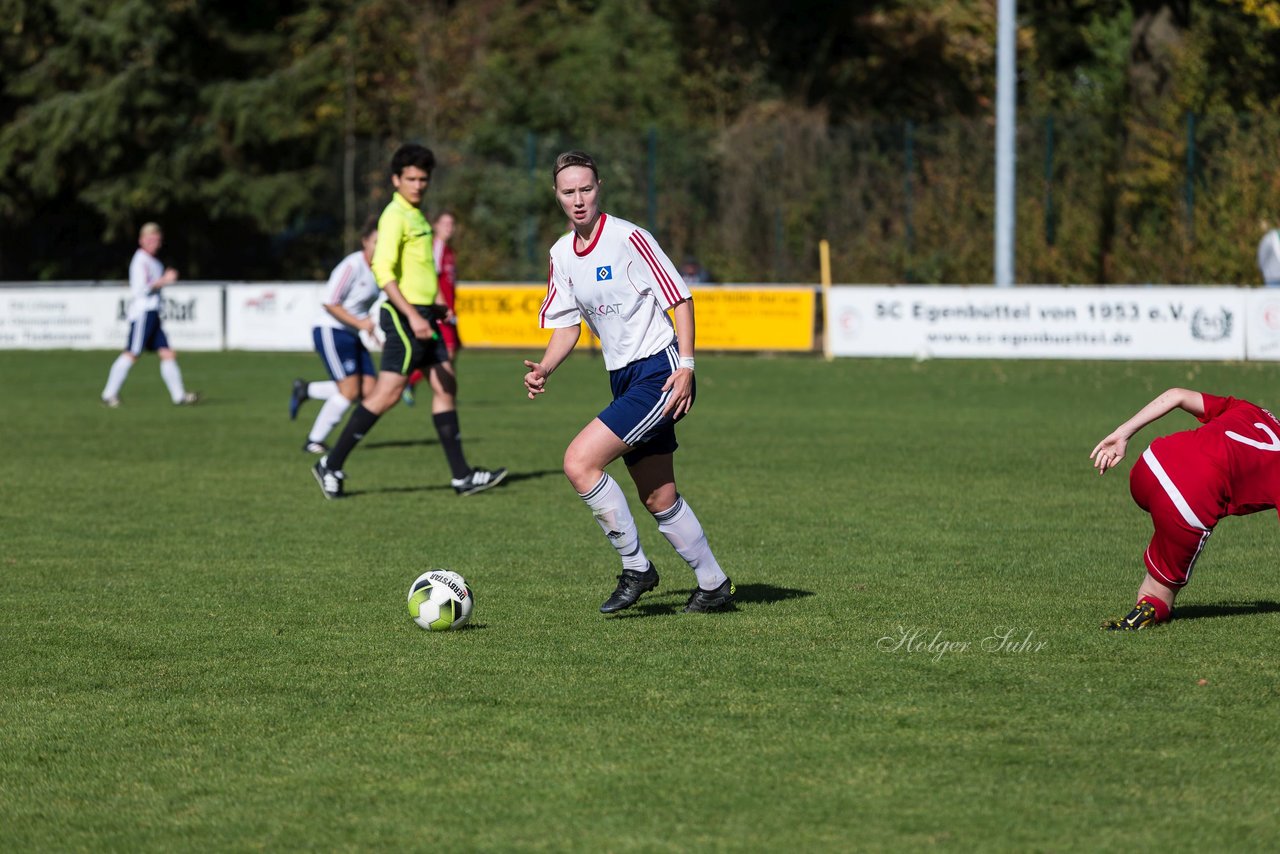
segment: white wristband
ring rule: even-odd
[[[695,361],[694,357],[685,357],[681,356],[679,360],[679,367],[682,369],[688,369],[693,372],[695,368]]]

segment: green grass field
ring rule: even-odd
[[[1274,513],[1225,520],[1208,546],[1173,624],[1135,635],[1103,633],[1097,625],[1132,605],[1150,522],[1128,497],[1127,468],[1146,442],[1136,441],[1120,471],[1099,479],[1086,458],[1096,441],[1162,389],[1177,384],[1280,405],[1280,367],[1251,364],[875,361],[699,356],[699,403],[681,429],[678,477],[740,593],[736,612],[711,616],[679,613],[693,578],[634,501],[644,544],[662,572],[662,586],[631,611],[606,619],[596,609],[612,588],[618,561],[558,468],[566,442],[608,399],[600,360],[574,356],[536,403],[522,396],[520,354],[467,353],[461,361],[463,434],[473,463],[512,468],[505,487],[467,499],[453,496],[425,403],[388,414],[347,463],[349,499],[325,502],[299,448],[316,403],[292,424],[285,411],[291,378],[319,373],[313,354],[183,354],[184,375],[208,400],[189,410],[169,406],[152,356],[135,367],[115,412],[96,402],[112,354],[0,352],[4,397],[0,523],[0,851],[262,850],[903,851],[1275,850],[1280,844],[1280,533]],[[477,593],[471,628],[437,635],[415,627],[404,609],[409,581],[431,566],[461,571]],[[1139,435],[1142,441],[1196,424],[1178,412]]]

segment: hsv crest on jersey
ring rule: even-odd
[[[612,280],[612,273],[611,266],[604,266],[596,268],[596,281],[605,281]]]

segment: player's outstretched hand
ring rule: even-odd
[[[524,378],[524,382],[529,400],[535,399],[537,395],[544,393],[547,375],[542,365],[525,359],[523,364],[529,369]]]
[[[1114,467],[1124,458],[1127,447],[1127,438],[1121,435],[1113,433],[1100,442],[1093,450],[1089,456],[1100,475],[1104,474],[1107,470]]]

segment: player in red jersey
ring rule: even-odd
[[[455,363],[462,345],[456,324],[455,305],[456,279],[456,256],[449,242],[454,232],[456,218],[451,210],[443,210],[437,216],[433,224],[434,237],[433,252],[440,295],[449,312],[439,325],[439,331],[449,356]],[[422,370],[416,370],[409,376],[409,383],[402,395],[403,402],[411,406],[415,403],[416,384],[424,378]]]
[[[1280,502],[1280,422],[1268,411],[1248,401],[1173,387],[1161,394],[1095,446],[1090,458],[1101,475],[1124,459],[1128,440],[1139,430],[1179,407],[1196,417],[1205,426],[1155,439],[1130,470],[1130,489],[1135,502],[1152,516],[1154,534],[1144,556],[1147,575],[1140,587],[1135,608],[1122,619],[1103,622],[1103,629],[1135,630],[1170,620],[1176,595],[1188,581],[1198,557],[1218,521],[1228,515],[1244,515],[1277,507]]]

